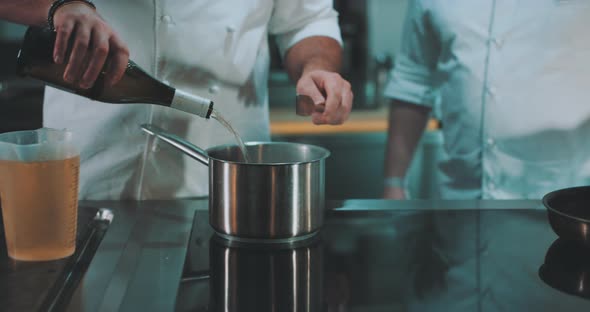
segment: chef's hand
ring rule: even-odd
[[[67,63],[63,79],[84,88],[91,88],[106,63],[108,64],[106,69],[105,84],[110,87],[120,80],[124,73],[129,59],[129,51],[126,45],[92,7],[81,2],[76,2],[60,6],[54,14],[54,26],[56,30],[56,39],[53,57],[57,64]],[[72,51],[67,61],[66,54],[71,40]]]
[[[353,97],[350,83],[341,77],[338,73],[322,70],[312,70],[304,72],[298,81],[296,89],[297,94],[306,95],[310,97],[315,105],[315,109],[311,114],[313,123],[318,125],[323,124],[337,125],[343,123],[348,117],[352,107]]]

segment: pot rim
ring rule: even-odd
[[[229,148],[239,148],[238,144],[226,144],[213,146],[205,150],[210,160],[213,160],[217,162],[232,164],[254,166],[272,167],[277,166],[282,166],[299,165],[318,162],[324,160],[330,156],[331,152],[325,148],[315,145],[303,143],[289,142],[256,141],[250,141],[243,143],[247,146],[272,145],[276,146],[278,145],[297,146],[309,148],[322,155],[321,156],[311,160],[306,161],[290,162],[259,163],[255,162],[249,162],[230,160],[223,159],[211,156],[212,152],[220,151]]]

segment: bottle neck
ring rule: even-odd
[[[186,112],[208,119],[211,115],[213,108],[214,103],[209,99],[201,97],[196,95],[190,94],[181,90],[176,89],[170,107]]]

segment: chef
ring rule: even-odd
[[[81,0],[67,1],[59,0],[37,9],[37,19],[42,21],[49,8],[61,3],[52,13],[57,33],[64,35],[59,47],[71,36],[78,42],[73,51],[74,64],[66,72],[66,78],[89,88],[106,56],[112,84],[120,77],[129,52],[130,59],[162,81],[182,90],[212,99],[216,109],[246,141],[270,141],[267,80],[269,72],[268,34],[275,35],[287,72],[297,84],[297,93],[310,96],[316,105],[326,105],[324,110],[318,110],[311,115],[313,123],[335,125],[345,122],[351,109],[353,96],[348,82],[338,74],[341,62],[341,40],[337,14],[330,0],[154,0],[121,1],[117,0],[99,0],[92,3]],[[47,87],[44,102],[44,127],[67,128],[74,133],[81,150],[80,199],[161,199],[203,196],[207,194],[208,168],[143,134],[139,127],[143,123],[151,123],[182,137],[203,148],[235,142],[231,134],[213,120],[207,120],[171,109],[145,105],[117,105],[100,103]],[[34,8],[26,0],[24,5],[14,1],[14,6]],[[63,62],[61,51],[56,47],[56,61]],[[82,66],[86,59],[91,60],[88,67]],[[108,53],[101,49],[95,46],[108,47]],[[32,25],[39,21],[24,21]]]
[[[440,165],[442,175],[441,196],[446,199],[539,199],[548,192],[559,188],[590,183],[590,106],[585,99],[590,75],[590,63],[586,57],[590,51],[590,42],[583,33],[590,27],[590,1],[528,0],[455,0],[452,5],[444,1],[418,0],[409,2],[401,50],[385,94],[392,99],[390,122],[386,198],[404,199],[404,174],[431,112],[439,104],[448,159]],[[552,310],[552,297],[539,295],[525,296],[510,290],[528,288],[527,284],[537,278],[537,267],[514,266],[513,257],[542,257],[542,255],[524,255],[520,250],[506,250],[504,246],[495,245],[489,233],[521,234],[520,223],[536,224],[539,231],[531,239],[551,234],[546,219],[519,215],[509,222],[496,218],[493,211],[483,210],[475,215],[443,211],[429,215],[425,228],[415,231],[417,254],[430,254],[430,264],[411,273],[414,295],[409,297],[407,311],[529,311]],[[488,252],[495,249],[507,251],[503,253]],[[486,265],[495,262],[494,269]]]
[[[406,170],[433,107],[439,102],[447,160],[440,164],[442,179],[440,193],[445,199],[539,199],[546,193],[560,188],[590,183],[590,106],[585,99],[590,75],[590,64],[586,57],[590,50],[590,42],[582,31],[590,27],[590,1],[529,0],[525,1],[455,1],[452,7],[434,1],[410,1],[401,50],[385,94],[392,99],[387,160],[385,197],[398,199],[406,197],[403,191]]]

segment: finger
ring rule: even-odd
[[[341,98],[341,104],[339,109],[337,113],[334,118],[330,121],[330,124],[334,125],[338,125],[344,123],[348,118],[350,114],[352,107],[353,95],[351,91],[349,89],[345,88],[346,89],[342,91]]]
[[[54,62],[58,64],[62,64],[65,60],[69,42],[72,32],[74,28],[74,24],[71,20],[67,20],[62,24],[56,27],[56,37],[53,54]]]
[[[89,64],[85,72],[82,77],[80,84],[81,88],[88,88],[92,86],[103,68],[108,55],[109,49],[109,41],[108,36],[101,32],[94,29],[92,32],[91,46],[89,58]]]
[[[354,100],[354,95],[352,91],[352,87],[350,83],[349,82],[345,80],[345,86],[343,91],[342,92],[342,105],[345,109],[346,112],[349,113],[352,111]]]
[[[106,86],[111,86],[117,83],[121,79],[125,72],[129,59],[129,51],[126,45],[116,36],[112,36],[110,40],[110,44],[111,50],[109,66],[106,74],[105,81]]]
[[[82,71],[83,66],[88,50],[90,39],[90,29],[79,23],[78,23],[75,30],[74,35],[74,41],[72,51],[68,61],[68,64],[65,70],[64,79],[68,82],[72,83],[80,78]]]
[[[317,125],[323,125],[328,124],[328,122],[322,112],[314,112],[311,117],[312,117],[312,122]]]
[[[327,96],[325,108],[323,115],[327,123],[332,123],[338,118],[337,113],[340,108],[341,104],[341,94],[339,86],[340,84],[332,79],[324,83],[325,87],[325,92]]]

